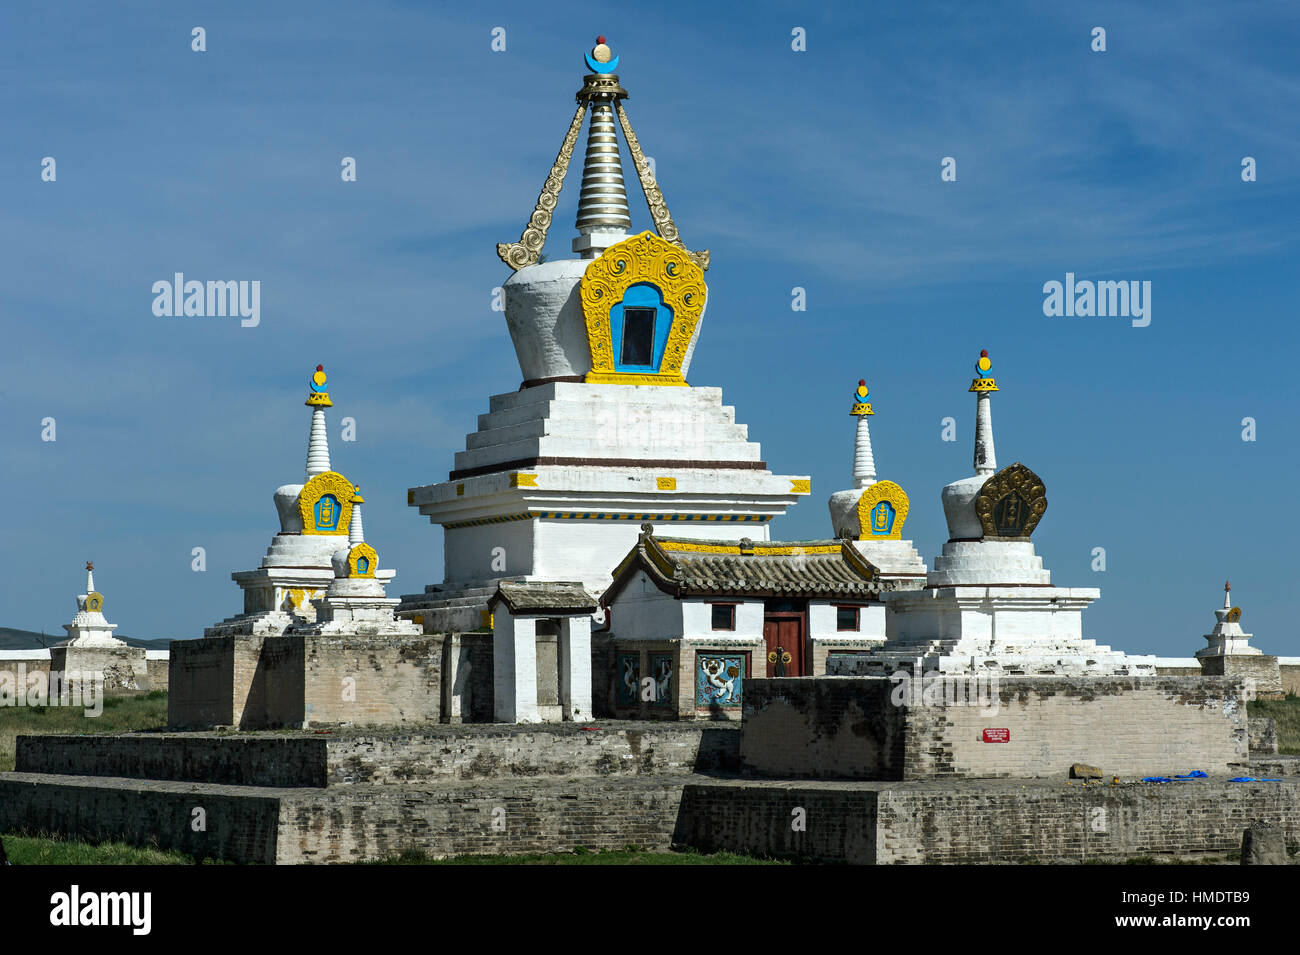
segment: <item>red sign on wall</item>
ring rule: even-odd
[[[1010,733],[1009,728],[987,728],[983,730],[983,742],[990,743],[1008,743],[1010,740]]]

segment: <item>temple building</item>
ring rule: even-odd
[[[103,613],[104,597],[96,588],[93,574],[94,562],[86,562],[86,592],[76,597],[77,612],[71,623],[64,625],[69,639],[51,648],[50,670],[68,689],[74,689],[74,684],[102,678],[108,690],[148,690],[150,686],[145,649],[130,646],[113,635],[116,625],[108,623]]]
[[[601,597],[608,614],[608,639],[604,672],[614,677],[606,683],[608,711],[627,718],[739,719],[745,679],[751,676],[801,676],[824,672],[828,655],[838,651],[864,652],[885,639],[885,607],[879,595],[896,584],[883,579],[850,540],[784,542],[707,540],[658,536],[647,522],[637,544],[614,571],[612,582]]]
[[[709,253],[689,249],[678,233],[622,103],[628,95],[614,70],[619,60],[602,40],[586,57],[588,69],[563,143],[519,242],[498,245],[498,254],[514,273],[504,284],[506,318],[523,380],[517,389],[493,397],[444,480],[409,488],[408,503],[444,529],[445,579],[401,600],[400,615],[421,620],[426,632],[469,631],[487,624],[487,604],[501,580],[577,583],[597,597],[611,582],[610,572],[637,543],[641,523],[670,524],[677,538],[768,541],[770,522],[811,491],[809,476],[773,473],[718,388],[692,386],[687,380],[707,305]],[[572,258],[539,259],[586,115],[590,115]],[[620,156],[619,129],[632,160],[656,230],[633,234]]]
[[[998,390],[988,350],[981,352],[969,391],[976,396],[974,474],[943,487],[941,497],[950,536],[926,577],[925,589],[888,594],[888,641],[857,664],[852,672],[885,673],[916,666],[945,673],[980,673],[1006,675],[1155,675],[1155,657],[1127,655],[1082,637],[1082,611],[1101,595],[1098,588],[1055,588],[1030,538],[1048,508],[1044,484],[1032,470],[1018,462],[998,470],[991,413],[991,395]]]

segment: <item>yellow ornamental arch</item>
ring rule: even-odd
[[[378,563],[376,549],[363,542],[352,547],[348,554],[349,578],[374,578]]]
[[[688,349],[706,304],[707,290],[703,271],[684,249],[646,231],[609,247],[586,268],[579,289],[592,363],[585,381],[599,383],[686,385],[682,369]],[[650,372],[620,370],[615,356],[610,311],[620,305],[629,289],[638,285],[647,285],[656,290],[672,317],[657,368]]]
[[[864,491],[858,502],[858,515],[860,523],[859,540],[884,539],[901,540],[903,526],[906,520],[910,505],[909,498],[901,487],[893,481],[884,480],[874,483]]]
[[[350,481],[340,473],[329,471],[315,476],[304,486],[299,496],[299,510],[303,525],[303,534],[335,535],[348,533],[353,504],[352,499],[357,491]]]

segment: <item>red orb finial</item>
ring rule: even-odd
[[[323,365],[319,364],[316,367],[316,371],[323,371]]]
[[[1229,591],[1230,589],[1230,583],[1227,581],[1225,581],[1225,591]]]
[[[597,44],[606,44],[606,37],[602,35],[597,37]]]
[[[865,386],[865,380],[860,378],[859,383],[860,386]]]
[[[988,353],[987,349],[982,349],[980,355],[980,357],[988,357]]]

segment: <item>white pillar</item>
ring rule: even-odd
[[[974,456],[974,467],[976,475],[993,475],[997,469],[991,418],[991,408],[990,393],[986,391],[977,392],[977,411]]]
[[[560,651],[562,663],[561,672],[560,699],[563,719],[574,721],[589,720],[592,716],[591,616],[563,618],[560,622]]]
[[[306,464],[306,473],[309,480],[318,475],[332,470],[330,461],[324,408],[316,405],[313,409],[313,415]]]
[[[869,431],[869,415],[857,415],[857,425],[855,441],[854,468],[854,488],[866,488],[876,482],[876,472]]]
[[[364,543],[364,531],[362,517],[362,501],[357,500],[353,502],[353,507],[349,527],[349,547],[353,547],[360,543]]]
[[[494,714],[496,721],[508,723],[530,723],[541,722],[538,707],[536,644],[536,618],[514,618],[504,604],[497,604],[493,614]]]

